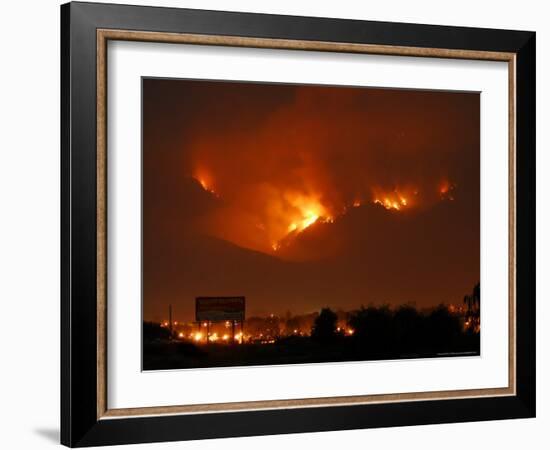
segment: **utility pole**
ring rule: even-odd
[[[172,306],[170,303],[169,308],[169,325],[170,337],[172,337],[173,333],[172,316]]]

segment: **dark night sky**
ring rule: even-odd
[[[143,257],[144,319],[163,320],[170,302],[178,320],[193,320],[195,296],[246,295],[247,315],[290,312],[311,312],[327,306],[349,310],[371,303],[397,305],[413,301],[418,307],[461,301],[479,279],[479,94],[465,93],[292,85],[145,79],[143,83]]]

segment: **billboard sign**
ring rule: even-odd
[[[196,321],[213,321],[211,322],[230,320],[244,321],[245,315],[245,297],[196,297]]]

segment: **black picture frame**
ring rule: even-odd
[[[532,32],[257,14],[88,3],[77,2],[61,5],[61,444],[73,447],[321,431],[534,417],[536,408],[535,347],[535,51],[536,34]],[[97,419],[97,404],[97,270],[96,67],[97,29],[132,30],[364,44],[411,47],[510,52],[516,55],[516,342],[516,395],[510,396],[364,404],[199,414],[183,414],[120,418],[113,420]]]

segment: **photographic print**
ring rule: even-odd
[[[61,335],[61,443],[73,447],[268,435],[536,417],[535,167],[536,143],[536,33],[527,31],[493,29],[75,2],[61,6],[61,167],[60,265]]]
[[[143,307],[142,360],[144,371],[215,367],[478,356],[480,352],[480,98],[478,92],[442,91],[230,81],[142,78],[142,182]]]

